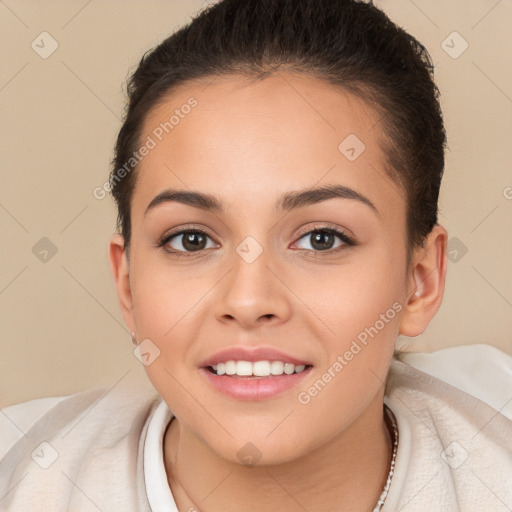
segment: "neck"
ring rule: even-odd
[[[169,424],[164,441],[164,459],[170,487],[180,512],[220,512],[233,507],[239,512],[249,512],[258,509],[288,512],[308,510],[339,511],[372,511],[386,482],[391,458],[391,438],[383,417],[383,392],[378,394],[368,408],[345,430],[321,446],[292,461],[277,465],[254,466],[250,467],[223,459],[189,431],[181,426],[176,418]]]

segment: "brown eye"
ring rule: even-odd
[[[305,247],[298,247],[307,250],[312,250],[318,252],[325,252],[346,245],[355,245],[352,239],[342,232],[331,228],[318,228],[308,232],[301,236],[300,240],[304,239],[310,243],[311,248]],[[342,241],[336,245],[336,239]]]
[[[163,240],[160,245],[170,252],[197,252],[206,249],[208,240],[210,237],[202,231],[198,230],[184,230],[168,236]]]

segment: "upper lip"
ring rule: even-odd
[[[270,347],[260,346],[254,348],[250,348],[243,346],[235,346],[220,351],[209,357],[200,363],[201,368],[214,365],[220,362],[225,362],[230,360],[241,361],[239,360],[254,362],[263,360],[288,362],[297,365],[308,365],[312,364],[308,362]]]

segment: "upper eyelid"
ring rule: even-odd
[[[306,229],[300,231],[298,236],[302,237],[303,236],[310,233],[315,231],[330,230],[336,231],[341,233],[350,238],[354,238],[351,232],[345,228],[335,226],[335,225],[327,222],[322,224],[317,222],[313,227],[304,228]]]
[[[161,241],[167,241],[174,237],[177,237],[178,235],[182,235],[189,232],[200,232],[213,239],[215,238],[210,234],[206,228],[201,227],[197,226],[198,227],[191,226],[189,227],[185,226],[166,234],[161,237]]]

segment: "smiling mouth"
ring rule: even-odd
[[[209,372],[217,376],[247,379],[259,379],[274,378],[287,375],[291,375],[301,373],[312,367],[312,365],[296,365],[281,361],[273,361],[263,360],[254,362],[239,360],[240,361],[231,360],[219,363],[205,367]]]

